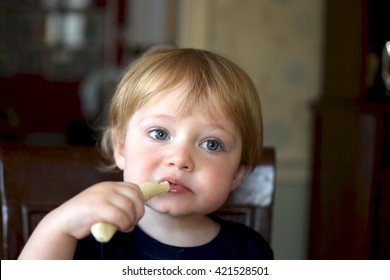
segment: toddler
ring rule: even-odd
[[[206,50],[160,47],[148,51],[126,70],[111,101],[108,113],[108,123],[102,137],[101,145],[103,154],[112,161],[112,167],[123,170],[123,182],[101,182],[86,189],[48,214],[39,224],[25,246],[19,258],[39,259],[273,259],[273,252],[269,245],[260,234],[241,224],[216,219],[212,214],[222,206],[231,191],[237,187],[243,178],[260,161],[262,146],[262,121],[260,101],[254,85],[246,73],[230,60]],[[98,222],[104,222],[116,225],[118,230],[109,243],[99,244],[90,233],[91,226]],[[147,181],[159,182],[168,181],[171,187],[169,192],[153,198],[145,203],[139,185]]]

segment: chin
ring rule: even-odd
[[[183,216],[194,215],[207,215],[214,212],[220,208],[223,205],[218,203],[208,203],[212,205],[203,205],[206,203],[201,203],[198,201],[186,201],[184,200],[180,201],[167,199],[163,197],[160,198],[158,197],[148,202],[148,206],[155,211],[159,213],[177,217]]]
[[[171,204],[170,205],[166,205],[161,203],[156,203],[148,206],[154,211],[164,215],[166,215],[174,217],[179,217],[196,214],[200,214],[198,213],[193,213],[195,212],[191,210],[193,209],[188,209],[188,207],[178,207]]]

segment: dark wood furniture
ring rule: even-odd
[[[257,231],[260,232],[265,239],[270,242],[272,230],[273,207],[275,198],[276,180],[276,157],[274,148],[270,147],[263,148],[262,161],[253,171],[246,176],[239,187],[233,192],[231,194],[224,206],[217,213],[220,217],[231,220],[243,223]]]
[[[21,144],[7,143],[1,142],[0,147],[1,151],[0,172],[0,182],[2,209],[2,259],[16,259],[19,253],[35,227],[45,214],[89,186],[100,181],[111,180],[120,180],[120,174],[110,174],[100,171],[97,150],[91,146],[66,146],[62,147],[38,146],[28,146]]]
[[[11,142],[0,142],[0,184],[2,209],[1,238],[2,242],[1,251],[2,259],[16,259],[34,228],[46,213],[92,184],[106,180],[121,180],[121,173],[109,174],[99,170],[99,158],[96,147],[90,146],[65,146],[61,147],[41,146],[28,146]],[[273,202],[275,186],[275,156],[273,148],[264,148],[263,161],[245,180],[239,190],[234,193],[227,204],[218,214],[223,218],[232,219],[246,224],[259,231],[269,240],[271,231]]]
[[[314,107],[314,130],[313,153],[312,192],[309,248],[308,259],[390,259],[390,92],[385,88],[381,74],[381,60],[382,50],[386,40],[390,40],[390,1],[345,0],[347,1],[326,1],[325,32],[324,80],[322,96]]]

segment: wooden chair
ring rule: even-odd
[[[219,217],[226,219],[242,223],[261,233],[264,238],[269,242],[271,241],[272,221],[274,200],[276,184],[276,167],[275,152],[274,148],[268,147],[264,147],[262,154],[262,162],[253,169],[244,179],[239,187],[230,194],[229,198],[225,204],[217,213]]]
[[[1,251],[2,259],[16,259],[31,233],[44,215],[57,206],[75,195],[87,187],[97,182],[109,180],[121,180],[122,175],[102,172],[99,168],[99,156],[96,148],[89,146],[66,146],[62,147],[38,146],[30,146],[14,143],[0,142],[0,183],[2,210],[1,220],[1,238],[2,242]],[[266,148],[264,152],[264,161],[249,175],[223,208],[217,213],[223,218],[232,219],[246,224],[261,232],[265,238],[269,240],[271,229],[273,199],[275,186],[275,157],[273,149]],[[244,199],[245,195],[251,199]]]

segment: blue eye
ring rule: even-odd
[[[214,151],[221,151],[223,148],[222,144],[219,141],[215,140],[205,140],[207,141],[203,142],[201,146],[207,149],[207,150]]]
[[[153,138],[155,138],[157,140],[163,141],[168,139],[168,133],[165,131],[161,129],[154,129],[150,131],[149,130],[149,135]]]

